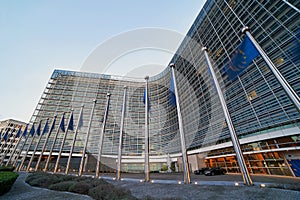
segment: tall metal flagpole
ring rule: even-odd
[[[178,117],[179,128],[181,143],[182,156],[184,171],[184,181],[186,184],[190,184],[191,181],[190,176],[189,166],[186,148],[185,137],[183,126],[183,121],[181,113],[180,103],[179,96],[177,88],[177,85],[175,73],[175,66],[172,62],[170,65],[170,66],[172,74],[174,89],[176,100],[177,111]]]
[[[53,137],[53,142],[50,150],[49,153],[44,169],[44,171],[47,171],[48,167],[52,154],[53,150],[55,146],[55,145],[58,135],[60,128],[60,126],[62,122],[63,119],[64,121],[64,117],[65,113],[63,113],[60,120],[59,125],[55,134],[54,139]]]
[[[18,141],[13,150],[6,164],[7,167],[11,161],[12,157],[13,158],[17,148],[20,143],[21,139],[22,139],[23,133],[19,136],[19,137]],[[25,127],[24,131],[26,129]]]
[[[253,37],[249,31],[249,29],[246,25],[242,30],[242,33],[246,34],[249,38],[260,54],[264,60],[267,64],[269,68],[272,72],[283,88],[286,93],[293,103],[294,105],[298,110],[299,113],[300,111],[300,98],[297,94],[289,84],[279,71],[275,66],[267,55],[261,47],[256,41]]]
[[[29,137],[30,133],[28,132],[26,137],[18,153],[17,154],[17,155],[14,161],[13,166],[16,167],[18,160],[22,152]]]
[[[5,158],[7,155],[12,144],[13,141],[14,143],[17,134],[18,133],[20,128],[19,128],[17,133],[16,131],[16,134],[13,135],[13,137],[12,141],[8,144],[6,148],[8,149],[5,151],[4,152],[3,157],[0,162],[0,165],[4,162]]]
[[[120,130],[119,141],[118,152],[117,169],[117,180],[120,181],[121,179],[121,164],[122,154],[123,138],[124,119],[125,117],[126,100],[127,90],[127,86],[124,86],[123,102],[122,107],[121,119]]]
[[[149,157],[149,107],[148,90],[148,86],[149,76],[146,76],[145,79],[146,83],[145,84],[145,137],[144,135],[145,139],[145,165],[144,163],[145,182],[149,182],[150,180],[150,174]]]
[[[46,137],[43,145],[42,150],[36,165],[35,170],[36,171],[38,170],[42,157],[46,148],[47,143],[50,135],[55,123],[57,115],[54,115],[50,128],[50,129]]]
[[[88,142],[90,132],[93,116],[94,111],[97,100],[95,100],[97,99],[93,100],[93,106],[91,112],[90,119],[88,124],[88,128],[87,131],[84,145],[82,153],[81,164],[80,162],[79,174],[77,175],[81,176],[82,175],[85,159],[86,150]]]
[[[67,126],[65,130],[61,144],[61,145],[58,156],[57,155],[56,165],[55,163],[54,173],[56,173],[58,169],[58,167],[60,160],[61,156],[64,146],[67,135],[69,128],[71,120],[71,119],[73,116],[73,109],[70,114],[69,120],[68,121]]]
[[[33,152],[30,160],[27,166],[26,171],[29,171],[31,165],[34,158],[36,152],[38,148],[40,142],[43,135],[43,133],[46,127],[47,123],[49,119],[47,119],[45,124],[43,128],[43,129],[42,133],[41,131],[39,137]]]
[[[107,93],[107,96],[106,107],[103,120],[102,127],[100,135],[99,145],[97,161],[96,170],[96,175],[95,175],[97,179],[99,176],[101,160],[102,150],[103,144],[103,140],[105,131],[106,123],[108,115],[110,100],[110,93]]]
[[[74,149],[75,144],[78,132],[79,127],[83,125],[79,123],[82,123],[79,121],[84,120],[80,118],[82,118],[82,114],[84,105],[82,105],[80,111],[79,116],[76,127],[73,138],[71,146],[69,155],[66,168],[65,174],[68,174],[70,167],[71,160]]]
[[[27,156],[31,146],[34,140],[34,136],[36,135],[35,132],[32,136],[32,139],[29,145],[28,146],[24,156],[23,156],[20,166],[19,166],[17,171],[21,171],[22,168]],[[33,125],[31,128],[32,130]],[[30,135],[30,134],[31,133],[27,134]],[[40,122],[41,124],[41,121]]]
[[[219,84],[213,68],[208,55],[206,46],[202,50],[204,53],[208,67],[214,82],[215,87],[217,91],[222,107],[225,118],[226,121],[229,129],[231,138],[233,145],[237,158],[238,163],[242,173],[243,181],[244,179],[244,184],[251,185],[253,184],[247,168],[246,165],[242,152],[238,138],[236,134],[234,126],[231,120],[229,111],[228,110],[226,102]]]

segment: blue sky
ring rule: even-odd
[[[187,1],[179,0],[113,0],[109,1],[99,0],[6,0],[0,0],[0,89],[1,93],[0,114],[0,120],[11,118],[28,122],[48,81],[50,76],[55,68],[70,70],[80,70],[82,64],[92,50],[105,41],[115,35],[135,29],[147,27],[155,27],[177,31],[185,35],[202,7],[204,1],[198,0],[191,0]]]

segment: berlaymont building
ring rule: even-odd
[[[175,171],[184,172],[185,180],[189,180],[189,173],[201,167],[222,167],[229,173],[242,173],[245,179],[252,174],[300,176],[300,106],[299,102],[300,88],[300,1],[260,0],[249,1],[225,0],[219,1],[207,0],[205,4],[170,62],[162,72],[156,76],[137,79],[92,73],[58,70],[53,72],[29,123],[14,151],[7,154],[5,161],[15,165],[21,170],[40,170],[71,173],[81,173],[118,172],[144,172]]]

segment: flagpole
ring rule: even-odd
[[[127,86],[124,86],[123,102],[122,106],[121,121],[120,128],[119,141],[118,152],[117,169],[117,180],[120,181],[121,179],[121,165],[122,153],[123,137],[124,120],[125,116],[126,101],[127,91]]]
[[[35,154],[37,150],[41,139],[43,135],[44,130],[46,127],[47,123],[49,119],[47,119],[42,132],[41,131],[38,139],[38,142],[37,142],[33,152],[30,160],[27,166],[26,171],[29,171],[31,164],[34,158]]]
[[[70,165],[71,160],[75,144],[78,132],[78,131],[80,124],[80,120],[82,120],[84,119],[81,119],[84,105],[82,105],[80,111],[80,112],[77,123],[75,131],[72,142],[69,155],[66,168],[65,174],[67,175],[69,171]]]
[[[73,110],[71,110],[70,116],[67,124],[67,128],[65,130],[61,144],[61,145],[58,156],[57,155],[56,165],[55,163],[54,173],[56,173],[58,169],[58,167],[60,160],[61,156],[64,146],[64,145],[66,138],[69,128],[69,127],[71,120],[71,119],[73,115]]]
[[[37,162],[35,169],[35,171],[37,171],[39,167],[41,160],[47,144],[49,137],[54,126],[56,119],[57,115],[54,115],[51,126],[50,127],[49,133],[47,135],[44,142],[41,153]]]
[[[108,115],[110,100],[110,93],[107,93],[107,96],[106,107],[103,120],[102,127],[100,135],[99,146],[97,162],[96,169],[96,175],[95,175],[97,179],[99,177],[101,161],[102,150],[103,144],[103,140],[105,131],[106,123]]]
[[[18,160],[22,152],[29,137],[30,133],[27,133],[27,135],[18,153],[14,161],[13,166],[16,167]]]
[[[149,76],[146,76],[145,79],[145,114],[145,164],[144,168],[145,178],[145,182],[149,182],[150,180],[150,172],[149,155],[149,107],[148,90],[149,89],[148,86]]]
[[[3,157],[0,162],[0,165],[4,162],[5,158],[7,155],[12,144],[13,141],[14,143],[17,134],[19,132],[19,129],[21,129],[20,127],[18,130],[18,132],[17,131],[15,135],[13,135],[13,138],[13,139],[7,147],[6,146],[7,150],[3,152],[5,153],[4,154]],[[13,131],[12,133],[13,134]]]
[[[206,46],[202,50],[204,53],[206,61],[207,64],[212,77],[214,82],[215,87],[217,91],[225,117],[230,133],[231,138],[236,155],[242,175],[244,183],[245,184],[249,185],[253,185],[253,183],[248,171],[243,155],[238,138],[236,134],[234,126],[231,120],[230,114],[224,97],[220,86],[218,82],[213,68],[208,55]]]
[[[35,133],[33,133],[32,138],[26,150],[25,154],[22,159],[20,166],[19,166],[17,171],[19,171],[20,172],[22,168],[27,156],[31,146],[34,140]],[[31,130],[34,126],[34,122],[31,128]],[[38,122],[41,123],[41,122],[42,121]],[[30,134],[31,133],[27,134],[30,135]]]
[[[242,33],[247,35],[260,54],[264,60],[267,64],[269,68],[272,72],[281,85],[288,96],[293,103],[296,108],[297,108],[298,112],[300,112],[300,98],[297,94],[289,84],[283,76],[275,66],[267,55],[261,47],[256,41],[253,37],[249,30],[249,27],[245,26],[242,30]]]
[[[61,128],[60,126],[62,122],[63,119],[64,121],[64,117],[65,113],[63,113],[61,117],[61,119],[59,123],[59,127],[57,129],[55,136],[54,136],[52,145],[50,150],[49,153],[44,169],[44,171],[47,171],[48,166],[50,161],[50,159],[52,155],[53,150],[55,146],[56,141],[58,136],[59,131]]]
[[[185,137],[183,125],[183,121],[181,111],[179,98],[179,94],[177,89],[177,85],[175,73],[175,66],[172,62],[170,65],[173,81],[174,86],[174,90],[176,99],[177,112],[178,116],[179,129],[181,142],[182,158],[184,170],[184,181],[186,184],[190,184],[191,181],[190,176],[189,166],[186,148]]]
[[[85,159],[86,150],[88,142],[89,136],[90,131],[92,122],[93,116],[94,111],[97,100],[95,98],[93,101],[93,106],[91,112],[90,119],[88,125],[87,133],[86,134],[85,143],[83,148],[81,161],[79,170],[79,174],[77,175],[81,176],[82,175]]]
[[[20,136],[18,141],[13,150],[5,166],[8,166],[11,161],[11,159],[12,159],[19,144],[22,138],[23,134],[20,135],[22,136]]]

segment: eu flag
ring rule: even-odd
[[[79,120],[78,126],[80,129],[83,125],[83,112],[81,112]]]
[[[230,80],[233,80],[238,76],[244,71],[246,70],[249,65],[256,57],[260,55],[256,48],[251,41],[247,35],[245,37],[238,47],[233,56],[230,60],[232,61],[227,64],[224,69],[228,76]]]
[[[145,106],[146,103],[146,89],[144,89],[143,102]],[[149,97],[148,98],[148,112],[150,110],[150,106]]]
[[[23,132],[23,136],[24,138],[27,134],[28,126],[27,124]]]
[[[171,106],[175,106],[176,104],[175,88],[174,83],[173,76],[171,79],[170,85],[169,96],[169,102]]]
[[[74,127],[73,116],[73,112],[70,117],[68,128],[68,130],[72,130],[73,132],[74,128],[73,125]]]
[[[49,131],[49,129],[48,120],[47,120],[43,130],[42,135],[43,135]]]
[[[20,137],[20,136],[22,132],[21,133],[21,128],[19,128],[17,133],[16,134],[15,138],[16,136],[16,138]]]
[[[36,131],[37,135],[40,136],[41,130],[41,120]]]
[[[6,142],[8,139],[8,137],[9,129],[7,129],[6,133],[5,131],[4,137],[3,137]]]
[[[64,132],[65,132],[64,117],[64,116],[63,114],[60,125],[60,129]]]
[[[34,136],[35,130],[34,123],[31,128],[30,132],[29,132],[32,137]]]
[[[53,119],[52,125],[50,129],[49,134],[53,131],[55,127],[56,117]]]

